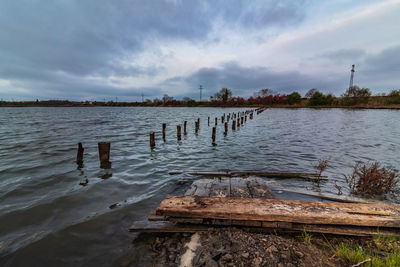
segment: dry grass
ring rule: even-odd
[[[397,170],[390,168],[381,167],[378,162],[362,164],[363,163],[357,162],[353,168],[353,173],[349,175],[344,175],[346,181],[349,186],[350,192],[357,195],[376,196],[383,195],[389,193],[394,193],[398,191],[396,187],[399,181],[399,175]]]
[[[318,179],[319,177],[318,181],[319,183],[319,178],[320,180],[322,174],[328,166],[329,162],[329,158],[325,159],[320,159],[313,167],[317,170],[318,174]]]

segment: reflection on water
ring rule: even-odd
[[[399,168],[400,134],[400,112],[393,110],[292,109],[270,109],[250,120],[234,132],[228,126],[228,134],[224,137],[224,127],[222,123],[217,124],[215,147],[211,138],[214,118],[239,109],[185,108],[100,108],[0,108],[0,265],[28,266],[33,265],[108,266],[128,247],[134,234],[126,232],[133,220],[143,220],[165,195],[175,189],[177,180],[192,179],[189,175],[168,176],[168,171],[178,169],[221,170],[254,170],[310,172],[313,164],[319,159],[330,157],[330,166],[325,173],[348,193],[342,174],[349,173],[354,162],[378,160],[384,164]],[[333,182],[323,183],[316,189],[312,183],[299,180],[279,181],[281,185],[332,193],[336,192]],[[97,143],[104,141],[111,142],[110,169],[99,169]],[[187,120],[187,134],[183,134],[181,141],[177,141],[176,126]],[[76,164],[77,145],[81,141],[85,149],[81,166]],[[153,130],[156,136],[156,147],[150,150],[149,135]],[[162,140],[162,122],[167,124],[165,141]],[[194,123],[200,117],[200,129],[196,135]],[[206,121],[210,115],[210,127]]]

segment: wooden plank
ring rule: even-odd
[[[224,197],[229,197],[230,195],[230,188],[229,179],[231,178],[216,178],[212,180],[210,187],[210,192],[209,196]]]
[[[135,221],[132,225],[129,230],[131,232],[187,232],[191,233],[204,231],[208,231],[210,227],[206,225],[183,224],[173,223],[175,222],[161,221],[157,222],[149,221]]]
[[[354,236],[364,236],[381,235],[400,236],[400,229],[387,228],[365,227],[349,226],[319,225],[295,224],[280,222],[235,221],[228,223],[223,220],[214,220],[213,224],[185,224],[166,221],[152,222],[154,221],[135,221],[129,229],[130,232],[151,232],[155,233],[168,232],[186,232],[191,233],[208,231],[220,229],[232,231],[239,230],[263,232],[300,232],[305,231],[315,233],[319,233]]]
[[[261,178],[255,177],[249,177],[245,179],[246,183],[252,197],[253,198],[259,198],[272,199],[274,198],[272,192],[269,190],[269,186],[267,182]]]
[[[400,227],[400,205],[368,204],[342,203],[332,202],[314,202],[290,200],[284,200],[262,199],[203,197],[194,197],[188,196],[182,197],[170,196],[163,200],[156,210],[157,215],[162,215],[174,217],[208,218],[215,219],[225,219],[267,221],[277,221],[310,224],[328,224],[385,227]]]
[[[209,196],[210,194],[210,189],[212,181],[213,180],[207,179],[200,179],[202,180],[197,180],[193,182],[188,190],[186,191],[185,196],[195,196],[193,195],[200,196]]]
[[[166,216],[158,215],[156,214],[156,210],[154,210],[156,209],[152,210],[149,214],[147,219],[150,221],[162,221],[167,219],[167,217]]]
[[[288,189],[280,187],[276,187],[272,186],[272,189],[290,193],[301,194],[301,195],[310,196],[318,198],[337,202],[354,203],[374,203],[378,204],[379,203],[384,204],[384,202],[372,199],[361,198],[349,196],[342,196],[328,193],[312,192],[299,189]]]
[[[244,198],[251,198],[252,196],[251,192],[250,192],[246,182],[247,179],[239,178],[230,178],[231,188],[231,197]]]

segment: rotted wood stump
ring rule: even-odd
[[[99,156],[100,164],[100,168],[107,169],[111,168],[111,162],[109,161],[110,157],[110,142],[99,142],[98,145]]]

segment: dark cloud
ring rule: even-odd
[[[260,66],[250,67],[244,67],[235,62],[223,63],[219,68],[202,68],[187,77],[176,77],[166,82],[184,82],[192,88],[197,88],[200,83],[211,95],[223,87],[227,87],[233,90],[234,95],[249,96],[254,92],[262,88],[269,88],[282,93],[289,93],[295,90],[304,93],[309,89],[315,87],[327,92],[332,92],[343,87],[343,81],[345,81],[345,77],[333,77],[328,75],[320,76],[311,76],[302,74],[297,71],[274,71],[268,68]]]

